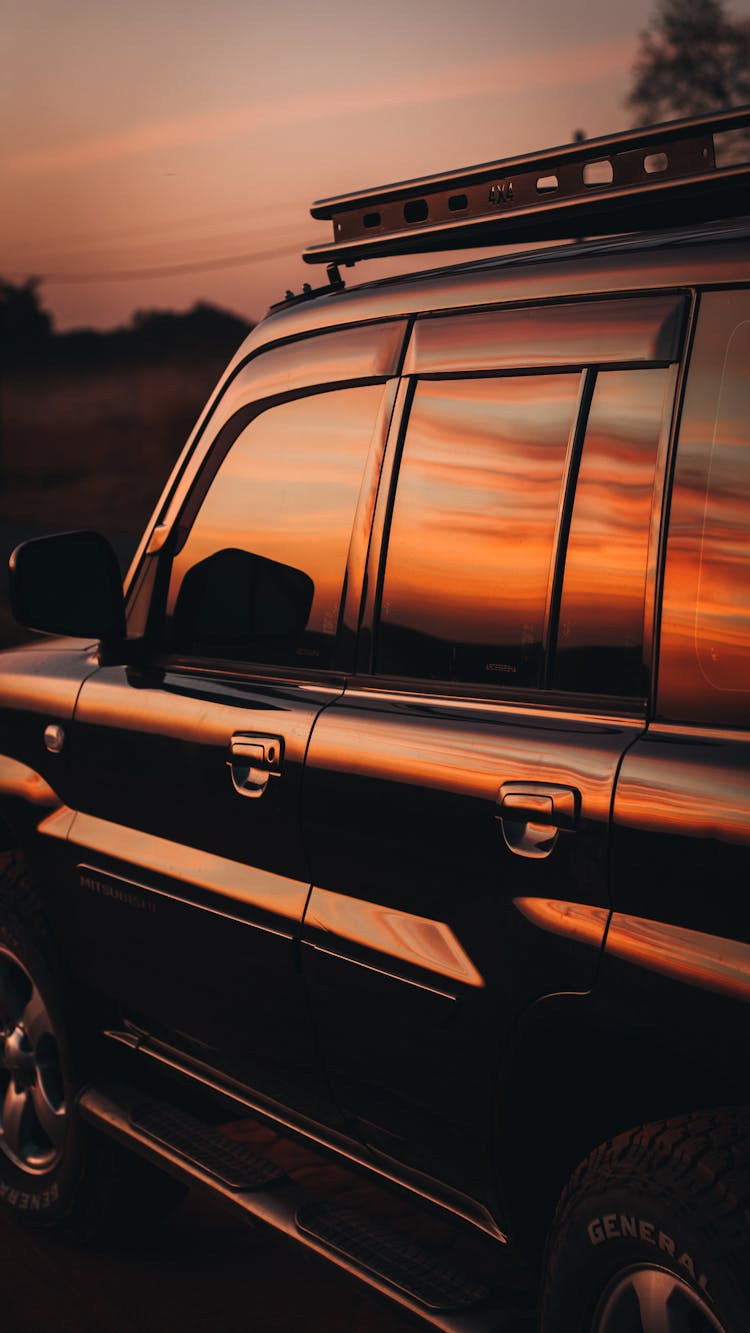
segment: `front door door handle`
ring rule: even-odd
[[[532,781],[508,781],[501,786],[497,797],[498,817],[506,844],[510,850],[521,856],[539,858],[548,856],[554,848],[560,830],[574,830],[578,825],[581,800],[578,789],[555,784],[548,784]]]
[[[241,795],[253,798],[261,797],[268,786],[271,777],[279,777],[283,752],[283,738],[252,733],[236,733],[230,740],[230,757],[228,761],[233,787]]]

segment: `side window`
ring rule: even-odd
[[[382,384],[341,388],[282,402],[249,420],[240,412],[235,419],[238,432],[207,491],[173,563],[167,601],[167,648],[184,655],[323,668],[331,665],[338,626],[352,525],[367,455],[384,392]]]
[[[541,684],[543,637],[567,451],[576,416],[580,374],[549,374],[421,382],[416,389],[400,466],[386,559],[375,665],[380,673],[449,681],[527,686]]]
[[[459,317],[457,330],[432,320],[411,347],[411,364],[440,365],[440,379],[417,378],[397,477],[382,583],[374,668],[381,674],[465,684],[537,688],[614,697],[642,698],[648,693],[653,599],[664,472],[686,305],[673,295],[660,301],[634,300],[542,311]],[[461,331],[481,337],[485,360],[516,356],[516,343],[505,338],[512,319],[522,330],[530,366],[523,372],[443,378],[446,356],[459,356]],[[554,355],[569,366],[556,372],[538,369],[532,362]],[[571,369],[587,338],[588,358]],[[607,321],[608,336],[597,344]]]
[[[658,711],[660,717],[725,726],[747,726],[750,722],[750,290],[703,294],[682,416],[671,505],[663,600]]]
[[[648,676],[643,660],[647,570],[657,456],[669,420],[675,377],[672,369],[654,368],[599,372],[588,417],[568,539],[552,683],[555,688],[610,695],[639,696],[648,691]]]

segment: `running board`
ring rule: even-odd
[[[246,1217],[261,1221],[320,1255],[434,1327],[449,1333],[531,1333],[533,1316],[520,1294],[492,1288],[485,1279],[453,1270],[438,1256],[363,1212],[318,1199],[273,1162],[176,1107],[147,1098],[126,1085],[113,1082],[85,1088],[79,1103],[82,1115],[90,1124],[188,1183],[208,1189]],[[499,1267],[506,1251],[498,1244]]]

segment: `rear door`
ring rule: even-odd
[[[432,319],[417,325],[409,352],[399,431],[391,431],[387,458],[390,487],[381,487],[360,642],[360,675],[315,723],[305,770],[303,809],[314,883],[303,931],[303,961],[333,1088],[371,1146],[387,1158],[483,1198],[490,1175],[493,1100],[499,1059],[518,1015],[543,994],[588,989],[594,981],[609,908],[607,857],[612,796],[619,763],[644,729],[660,504],[685,310],[683,298],[669,296]]]
[[[386,382],[400,355],[403,328],[383,325],[305,340],[268,353],[242,371],[217,408],[209,446],[181,502],[173,503],[166,544],[142,575],[142,587],[151,586],[147,653],[137,666],[104,665],[81,689],[71,750],[79,804],[70,842],[76,885],[72,936],[79,976],[109,998],[116,1021],[129,1023],[269,1098],[321,1115],[315,1056],[293,948],[310,886],[299,826],[300,776],[314,718],[340,693],[353,637],[347,637],[346,580],[362,581],[360,531],[369,521],[395,389]]]

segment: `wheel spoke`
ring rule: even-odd
[[[40,1126],[54,1147],[59,1148],[64,1140],[66,1127],[66,1117],[64,1109],[57,1111],[51,1106],[46,1097],[37,1075],[37,1081],[30,1091],[32,1105]]]
[[[679,1329],[686,1327],[678,1314],[679,1324],[675,1323],[673,1313],[670,1309],[671,1299],[680,1288],[681,1284],[670,1274],[664,1271],[650,1270],[643,1270],[633,1275],[632,1284],[639,1301],[643,1333],[679,1333]]]
[[[27,1104],[28,1092],[17,1092],[12,1080],[6,1092],[3,1104],[3,1135],[7,1147],[10,1153],[17,1158],[22,1158],[22,1124]]]
[[[35,984],[21,1016],[21,1023],[34,1049],[35,1050],[43,1036],[52,1033],[52,1026],[43,1000]]]

